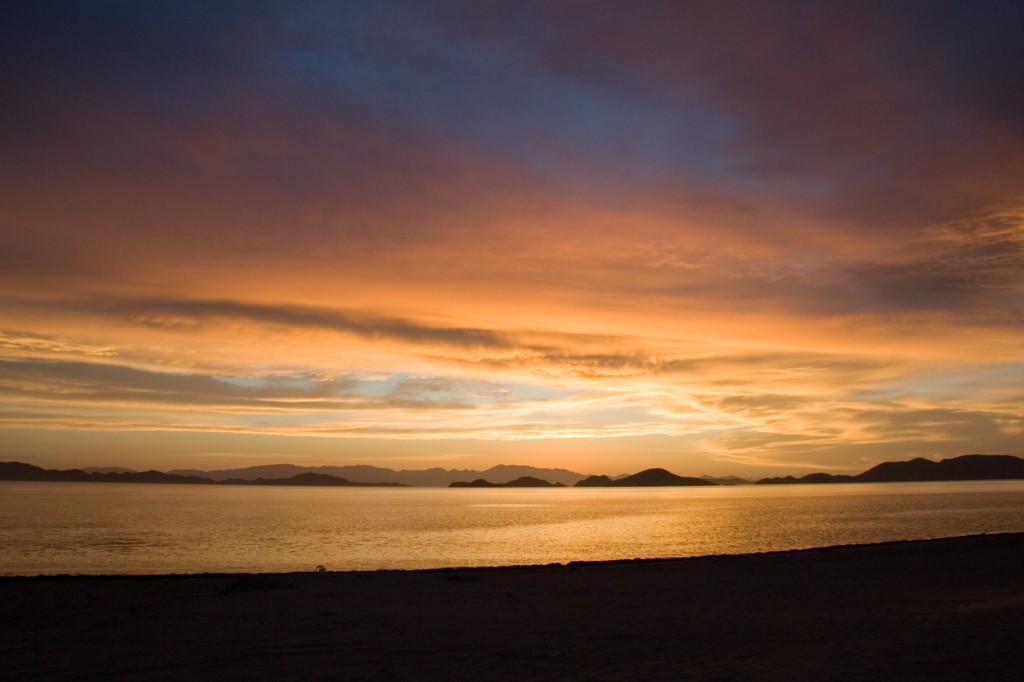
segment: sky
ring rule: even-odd
[[[4,2],[0,25],[0,458],[51,467],[220,468],[274,463],[483,468],[505,462],[613,475],[658,466],[685,475],[856,473],[885,460],[981,453],[1024,455],[1024,40],[1024,4],[1017,2],[701,2],[649,1],[53,2]]]

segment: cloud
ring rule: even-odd
[[[1012,28],[1024,24],[1020,7],[1006,1],[981,9],[922,2],[870,3],[824,8],[815,3],[646,3],[642,8],[611,3],[595,3],[585,8],[545,3],[489,4],[486,8],[448,14],[465,38],[514,43],[544,68],[564,78],[678,111],[681,122],[692,111],[713,112],[709,120],[728,125],[723,136],[705,127],[699,132],[716,140],[711,163],[702,168],[710,192],[770,193],[827,209],[833,218],[858,216],[864,228],[881,237],[879,229],[909,228],[972,207],[991,205],[1018,193],[1023,137],[1014,122],[1020,99],[996,94],[1019,91],[1021,76],[1014,69],[994,68],[1022,53]],[[685,136],[663,138],[680,159],[699,152]]]
[[[0,173],[0,345],[7,423],[43,428],[147,429],[394,439],[410,449],[436,439],[657,438],[738,461],[855,463],[918,438],[936,452],[973,439],[996,447],[1014,433],[1024,302],[1022,77],[1020,3],[681,3],[417,2],[152,4],[127,2],[66,6],[44,1],[11,7],[0,30],[0,133],[6,141]]]
[[[186,300],[125,300],[100,303],[99,308],[137,323],[170,328],[199,326],[205,323],[240,320],[257,324],[297,328],[310,327],[351,334],[371,339],[384,339],[416,344],[437,344],[473,348],[506,349],[512,345],[509,339],[502,334],[491,330],[468,328],[432,326],[396,318],[385,318],[307,306],[272,305],[232,301]]]
[[[218,405],[226,407],[308,409],[332,404],[339,405],[357,384],[353,379],[341,378],[328,381],[309,379],[301,376],[248,379],[150,371],[109,363],[91,363],[67,361],[0,360],[1,389],[9,395],[63,402],[75,401],[167,404],[192,407]]]
[[[35,334],[14,332],[6,333],[0,331],[0,347],[12,351],[20,351],[32,354],[72,354],[88,356],[114,356],[118,354],[117,348],[109,345],[98,345],[78,343],[57,337],[44,336]]]
[[[895,310],[940,310],[965,318],[971,322],[991,322],[1016,325],[1024,323],[1021,305],[1024,301],[1024,211],[1012,210],[973,216],[925,230],[920,239],[908,246],[904,253],[883,262],[849,264],[844,273],[861,294],[860,303],[866,307],[878,306]]]
[[[816,428],[807,430],[755,429],[737,430],[726,435],[717,443],[716,456],[726,461],[783,467],[830,471],[842,470],[858,473],[882,461],[918,457],[954,456],[971,452],[1020,454],[1014,439],[1021,431],[1023,416],[1017,411],[1004,409],[988,411],[891,404],[885,406],[869,405],[849,405],[843,410],[829,410],[828,416],[821,415]]]

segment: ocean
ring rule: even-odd
[[[543,564],[585,561],[749,553],[836,545],[1024,531],[1024,481],[974,481],[966,482],[650,488],[524,489],[338,488],[76,483],[0,482],[0,575],[201,573],[206,572],[281,572],[327,570],[411,569]]]

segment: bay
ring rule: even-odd
[[[0,482],[0,575],[99,574],[135,574],[309,571],[322,564],[329,570],[409,569],[538,564],[641,558],[659,558],[772,551],[835,545],[1024,531],[1024,481],[973,481],[969,482],[697,487],[693,488],[540,489],[333,488],[25,482]]]

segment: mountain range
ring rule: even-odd
[[[459,481],[451,483],[448,487],[455,488],[498,488],[503,487],[516,488],[559,487],[567,487],[561,483],[552,483],[545,480],[530,476],[523,476],[506,483],[496,483],[483,479],[478,479],[468,482]]]
[[[536,487],[559,486],[595,487],[700,485],[749,483],[736,477],[714,478],[706,476],[699,478],[682,477],[662,469],[648,469],[632,475],[611,476],[588,476],[563,469],[549,469],[527,466],[499,465],[483,471],[435,468],[423,470],[396,470],[366,465],[304,467],[290,464],[269,465],[211,471],[189,470],[174,470],[167,472],[152,470],[140,472],[120,467],[94,467],[66,470],[50,470],[19,462],[0,462],[0,480],[33,481],[115,482],[258,485],[405,486],[444,487],[457,483],[456,487]],[[757,484],[776,484],[1024,479],[1024,459],[1015,456],[973,454],[937,461],[918,458],[906,461],[884,462],[858,475],[810,474],[798,478],[791,476],[761,479]]]
[[[607,476],[590,476],[576,483],[574,487],[650,487],[673,486],[714,486],[719,484],[705,477],[697,478],[679,476],[661,468],[652,468],[627,476],[614,479]]]
[[[719,484],[702,478],[681,477],[661,468],[654,468],[614,479],[607,476],[590,476],[577,482],[574,487],[647,487],[670,486],[710,486]],[[467,482],[454,482],[448,487],[461,488],[529,487],[566,487],[561,483],[554,483],[531,476],[524,476],[506,483],[495,483],[482,478]]]
[[[1024,479],[1024,459],[1008,455],[992,455],[972,454],[938,461],[916,458],[908,461],[884,462],[860,474],[852,476],[814,473],[798,478],[792,476],[762,479],[757,484],[841,483],[846,482],[902,482],[925,481],[982,480]]]
[[[308,467],[289,464],[276,464],[234,469],[207,471],[188,469],[171,470],[167,473],[182,476],[194,476],[216,480],[236,479],[251,480],[258,478],[287,478],[303,473],[325,474],[360,483],[383,482],[426,487],[446,487],[455,482],[482,479],[502,484],[524,477],[540,478],[548,482],[571,486],[586,476],[567,470],[515,465],[498,465],[482,471],[436,468],[420,470],[397,470],[367,465],[325,466]]]
[[[396,483],[358,483],[330,475],[305,472],[284,478],[265,478],[247,479],[235,478],[215,480],[198,476],[185,476],[151,470],[142,472],[129,470],[119,471],[110,471],[103,468],[99,471],[90,471],[78,469],[64,470],[50,470],[19,462],[0,462],[0,480],[21,481],[90,482],[134,483],[164,483],[214,485],[275,485],[298,486],[403,486]]]

